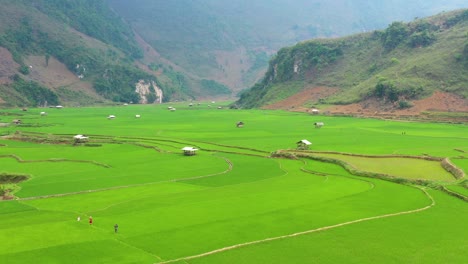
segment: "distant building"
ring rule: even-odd
[[[308,150],[310,145],[311,145],[313,144],[309,141],[305,139],[302,140],[297,142],[297,149],[300,150]]]
[[[89,137],[88,137],[84,135],[78,134],[79,135],[75,135],[73,138],[75,143],[83,143],[88,141]]]
[[[183,149],[182,147],[183,154],[186,156],[192,156],[196,154],[196,151],[198,151],[198,149],[191,147],[184,147]]]

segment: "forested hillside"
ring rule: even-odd
[[[188,88],[180,86],[180,81],[171,79],[170,72],[165,74],[142,70],[134,65],[134,61],[143,58],[143,51],[137,42],[132,29],[117,15],[109,9],[106,0],[36,0],[32,1],[24,0],[17,1],[9,0],[2,0],[0,12],[0,46],[7,49],[18,66],[17,72],[3,77],[0,86],[0,96],[6,105],[39,105],[60,103],[61,99],[76,104],[90,104],[108,101],[121,102],[139,102],[141,98],[135,91],[135,84],[142,80],[155,84],[164,91],[164,100],[170,100],[172,95],[187,96]],[[51,85],[32,74],[41,68],[44,72],[53,60],[58,60],[72,73],[77,76],[77,80],[71,79],[68,85],[60,86]],[[43,65],[33,68],[29,61],[38,56],[43,56]],[[150,99],[156,96],[153,84],[148,95]],[[81,89],[84,83],[91,83],[91,90]]]
[[[330,87],[338,90],[330,94],[305,103],[309,106],[324,106],[332,104],[350,104],[372,98],[395,108],[410,108],[413,100],[424,98],[436,91],[448,92],[466,99],[468,94],[468,9],[440,14],[433,17],[418,19],[410,23],[394,22],[385,29],[336,39],[319,39],[300,43],[294,46],[281,49],[271,60],[268,70],[263,79],[242,95],[236,106],[245,108],[258,107],[276,102],[309,88],[318,87]]]

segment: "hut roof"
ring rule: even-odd
[[[83,135],[79,134],[77,135],[76,135],[72,138],[77,139],[87,139],[89,138]]]
[[[310,145],[313,144],[309,141],[305,139],[302,140],[297,142],[298,143],[302,143],[306,145]]]
[[[198,149],[191,147],[185,147],[181,149],[184,151],[194,151],[198,150]]]

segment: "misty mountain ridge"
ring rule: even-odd
[[[425,1],[421,0],[411,1],[398,0],[388,1],[336,0],[332,1],[316,0],[247,0],[228,1],[218,0],[181,0],[177,1],[143,0],[132,2],[125,0],[110,0],[110,5],[152,46],[163,56],[194,75],[215,80],[226,85],[235,91],[250,87],[262,76],[266,69],[268,58],[282,47],[313,38],[336,37],[384,28],[394,21],[410,21],[417,17],[429,16],[440,12],[468,6],[465,1],[455,0],[447,1],[435,0]]]
[[[283,0],[229,1],[201,0],[159,1],[140,0],[136,1],[113,0],[0,0],[0,55],[0,104],[6,106],[56,104],[83,105],[119,102],[149,103],[153,102],[202,98],[233,98],[238,92],[261,80],[266,70],[269,58],[281,47],[316,37],[335,37],[382,27],[395,20],[405,20],[418,16],[464,5],[464,1],[419,1],[408,3],[401,1],[377,4],[366,1],[287,1]]]

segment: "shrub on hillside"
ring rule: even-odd
[[[26,81],[22,79],[16,75],[15,77],[15,81],[12,85],[13,89],[22,95],[28,100],[30,105],[34,106],[38,106],[47,103],[51,105],[58,105],[59,103],[58,97],[56,93],[46,88],[35,82],[31,81]]]
[[[398,108],[401,109],[411,108],[414,105],[409,102],[405,100],[402,100],[398,102]]]
[[[396,83],[390,80],[382,79],[376,85],[374,89],[373,93],[376,97],[387,100],[391,102],[396,102],[402,98],[407,99],[415,99],[419,97],[424,91],[424,90],[421,86],[417,87],[407,86],[405,88],[406,84],[399,84],[399,88]],[[408,108],[412,106],[410,103],[405,100],[401,100],[399,103],[399,108]]]
[[[28,75],[30,72],[29,67],[28,67],[24,65],[22,66],[20,66],[19,71],[21,73],[25,75]]]
[[[410,36],[409,39],[409,45],[412,47],[421,47],[428,46],[433,43],[436,39],[435,35],[427,30],[423,30],[425,31],[415,33]]]
[[[408,25],[402,22],[393,22],[384,32],[382,36],[382,39],[383,45],[387,50],[391,50],[398,46],[401,43],[407,38],[409,31]]]

